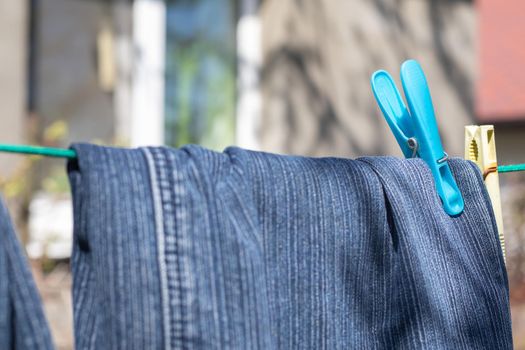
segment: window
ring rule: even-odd
[[[235,2],[231,0],[174,0],[166,4],[166,29],[165,126],[165,144],[177,147],[191,142],[210,148],[219,150],[234,143],[236,92],[236,71],[235,64],[236,56],[235,35],[236,23]]]

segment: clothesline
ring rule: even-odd
[[[510,172],[514,172],[525,171],[525,162],[524,164],[506,165],[498,166],[498,172],[503,173]]]
[[[37,155],[60,158],[65,158],[72,159],[76,158],[76,153],[74,150],[68,149],[52,148],[48,147],[25,145],[20,145],[0,144],[0,152],[18,153],[22,154]]]
[[[22,145],[18,145],[0,144],[0,152],[4,152],[26,154],[46,156],[51,157],[72,159],[76,158],[76,151],[69,149],[65,149],[45,147],[40,146]],[[521,164],[505,165],[498,166],[498,172],[503,173],[512,172],[516,172],[525,171],[525,163]]]

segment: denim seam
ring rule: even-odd
[[[173,155],[167,148],[149,148],[153,161],[157,179],[157,187],[160,201],[159,208],[163,214],[163,219],[160,223],[163,227],[162,233],[164,241],[163,253],[165,265],[165,287],[169,296],[165,305],[169,312],[169,323],[164,327],[169,327],[169,337],[166,337],[170,348],[184,348],[190,346],[190,342],[193,332],[193,324],[192,319],[194,315],[187,310],[191,308],[192,284],[188,254],[191,249],[191,243],[187,237],[188,225],[187,221],[189,206],[191,202],[185,186],[185,172],[173,166],[177,163]],[[185,161],[188,165],[192,161],[186,154]]]
[[[149,149],[143,147],[143,151],[147,159],[149,169],[150,183],[152,190],[152,199],[154,204],[155,220],[156,233],[157,239],[158,259],[160,278],[160,284],[162,303],[162,313],[164,337],[164,348],[168,350],[170,347],[170,341],[171,337],[170,330],[170,318],[169,291],[167,285],[167,270],[165,256],[165,249],[163,217],[162,200],[159,188],[154,159]]]

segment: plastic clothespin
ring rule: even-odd
[[[451,216],[456,216],[462,213],[464,208],[464,201],[450,169],[448,162],[448,156],[443,149],[438,130],[430,93],[425,76],[421,67],[415,60],[408,60],[401,66],[401,77],[403,88],[409,109],[405,105],[397,88],[392,78],[388,72],[381,70],[374,73],[371,79],[372,90],[381,110],[395,137],[398,142],[403,153],[406,158],[420,157],[424,160],[431,170],[439,196],[442,200],[445,212]]]

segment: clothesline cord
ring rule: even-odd
[[[18,145],[0,144],[0,152],[19,153],[21,154],[38,155],[50,157],[72,159],[76,158],[76,153],[74,150],[68,149],[53,148],[47,147],[27,145]]]
[[[0,144],[0,152],[18,153],[23,154],[38,155],[50,157],[61,158],[73,159],[77,156],[75,151],[70,149],[65,149],[45,147],[40,146],[24,145],[20,145]],[[512,172],[516,172],[525,171],[525,162],[524,164],[504,165],[498,166],[498,172],[503,173]]]
[[[498,172],[503,173],[510,172],[514,172],[525,171],[525,164],[516,164],[514,165],[504,165],[498,166]]]

